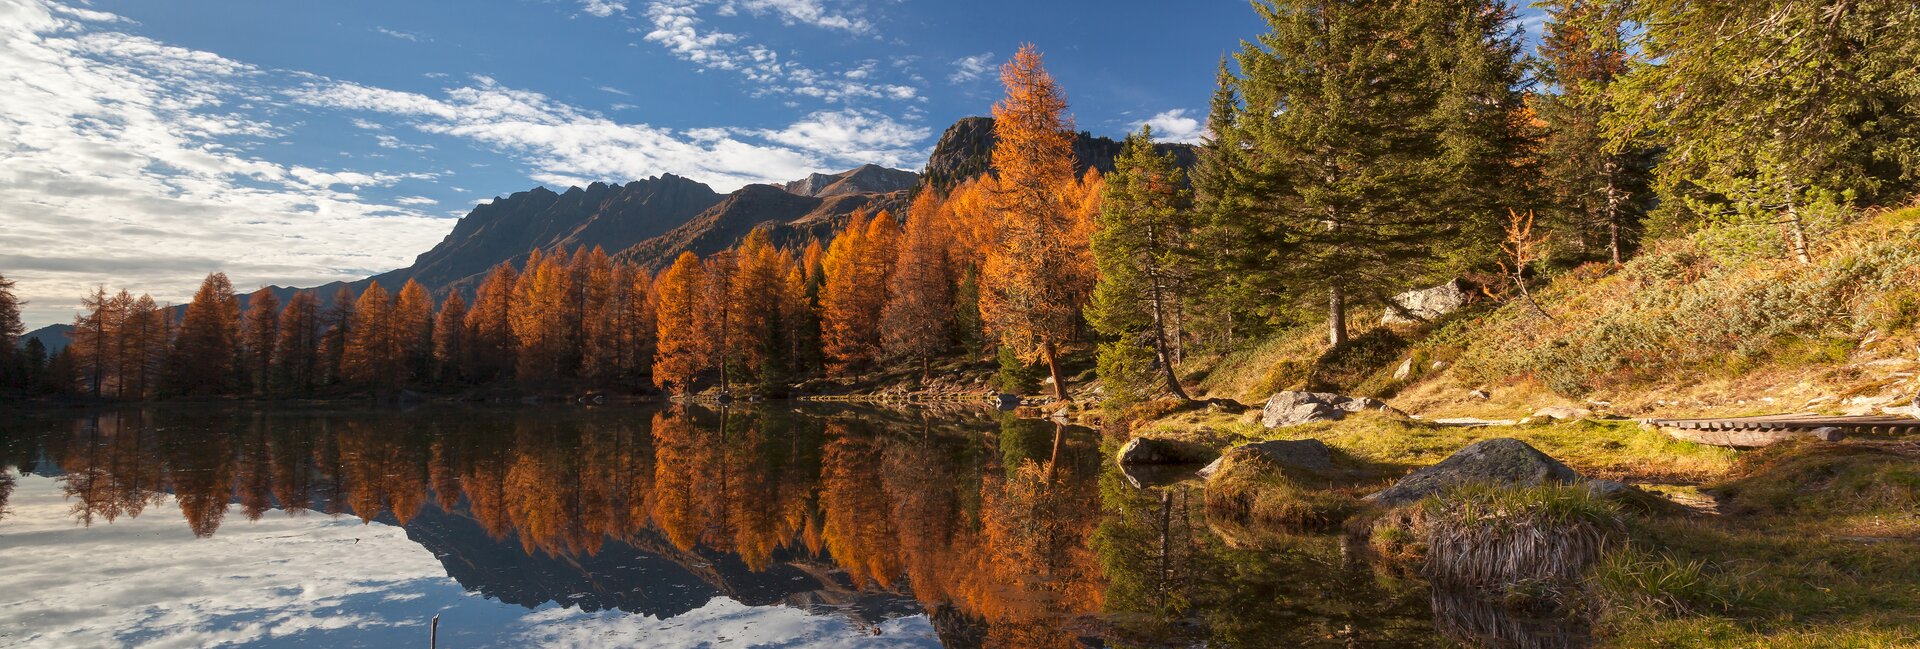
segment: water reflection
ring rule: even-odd
[[[678,406],[669,409],[426,409],[407,413],[171,409],[16,419],[0,426],[6,464],[36,475],[57,476],[73,523],[101,528],[175,504],[189,532],[204,539],[247,521],[323,515],[398,527],[464,589],[509,605],[637,614],[664,620],[711,608],[714,599],[835,616],[857,629],[900,628],[894,621],[920,616],[948,647],[1187,646],[1422,646],[1435,636],[1426,590],[1346,560],[1333,537],[1248,540],[1214,532],[1191,482],[1141,489],[1103,459],[1102,441],[1092,430],[970,412],[763,408],[718,411]]]

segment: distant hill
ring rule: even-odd
[[[995,121],[990,117],[967,117],[956,122],[945,131],[932,153],[923,175],[927,183],[938,188],[946,188],[985,173],[990,166],[992,152],[997,142],[993,130]],[[1113,172],[1115,159],[1122,150],[1123,142],[1106,137],[1094,136],[1084,131],[1076,134],[1073,147],[1077,173],[1083,173],[1089,168],[1097,168],[1103,173]],[[1156,151],[1174,154],[1177,164],[1184,168],[1191,168],[1197,160],[1197,148],[1191,145],[1168,143],[1155,144]]]
[[[23,346],[28,340],[39,339],[50,355],[64,348],[70,343],[70,336],[73,330],[73,326],[69,324],[53,324],[25,333],[21,340]]]

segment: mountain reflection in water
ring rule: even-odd
[[[328,600],[333,613],[383,618],[392,633],[341,623],[272,626],[282,632],[232,635],[247,644],[377,645],[424,640],[426,618],[443,615],[442,638],[468,636],[457,646],[602,643],[700,647],[720,640],[670,630],[729,616],[753,631],[728,639],[749,646],[1083,647],[1088,646],[1425,646],[1438,642],[1426,588],[1347,559],[1333,537],[1271,537],[1208,524],[1194,482],[1138,489],[1106,460],[1113,447],[1092,430],[963,410],[943,412],[772,406],[720,412],[698,408],[426,408],[408,412],[172,408],[0,417],[0,464],[16,468],[0,484],[0,510],[8,492],[20,492],[0,525],[0,553],[83,572],[89,557],[62,553],[62,545],[103,541],[114,527],[176,530],[166,558],[190,557],[227,536],[301,525],[245,547],[285,561],[275,593],[325,579],[406,584],[378,597]],[[49,602],[24,589],[0,597],[0,638],[50,641],[97,621],[72,615],[89,609],[133,628],[105,628],[116,642],[137,643],[172,615],[166,592],[126,592],[105,581],[89,590],[66,585],[62,597],[98,600]],[[234,609],[184,625],[203,635],[291,617],[297,597],[274,611]],[[218,559],[199,567],[231,593],[268,585],[236,561],[226,575]],[[369,536],[364,563],[340,560],[324,574],[302,573],[299,552],[352,553]],[[401,570],[408,547],[402,536],[438,562]],[[106,616],[138,603],[145,617]],[[513,623],[541,632],[503,638]]]

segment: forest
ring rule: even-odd
[[[936,358],[998,359],[1000,391],[1035,392],[1037,366],[1057,399],[1069,398],[1063,356],[1093,356],[1106,400],[1119,405],[1163,397],[1190,398],[1180,367],[1192,356],[1245,350],[1282,332],[1322,329],[1327,351],[1353,345],[1353,310],[1393,310],[1395,293],[1461,276],[1497,302],[1530,303],[1532,291],[1561,277],[1606,276],[1662,240],[1689,236],[1713,255],[1816,265],[1834,233],[1880,209],[1906,204],[1920,181],[1920,19],[1903,2],[1548,1],[1540,46],[1527,48],[1514,6],[1492,0],[1325,2],[1256,1],[1263,33],[1222,60],[1196,165],[1155,153],[1151,131],[1132,134],[1112,173],[1076,173],[1069,102],[1033,46],[1025,46],[1000,71],[1006,95],[992,106],[996,143],[987,174],[943,186],[921,185],[904,214],[858,213],[830,239],[781,244],[760,230],[718,255],[685,254],[657,275],[596,250],[535,250],[522,265],[500,264],[471,295],[434,294],[418,283],[278,301],[266,288],[252,294],[244,311],[228,278],[212,273],[180,314],[148,297],[101,287],[85,298],[68,347],[50,355],[36,339],[25,346],[11,283],[0,278],[0,363],[10,389],[117,399],[226,395],[263,397],[465,391],[476,388],[783,395],[802,379],[917,366],[923,378]]]

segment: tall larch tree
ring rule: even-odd
[[[989,196],[990,211],[995,224],[993,241],[982,265],[980,308],[987,327],[1001,343],[1027,359],[1037,355],[1047,363],[1056,397],[1065,401],[1067,394],[1058,358],[1059,348],[1073,336],[1085,291],[1082,283],[1089,273],[1075,265],[1084,259],[1071,241],[1076,229],[1075,205],[1068,195],[1076,183],[1072,154],[1072,122],[1065,116],[1066,98],[1043,66],[1040,53],[1031,45],[1024,45],[1000,73],[1008,95],[993,107],[997,143],[991,156],[998,187]]]
[[[290,298],[280,316],[280,330],[273,361],[274,365],[272,372],[274,389],[281,392],[310,393],[317,384],[320,368],[321,329],[322,323],[318,300],[311,291],[299,291]]]
[[[580,312],[580,376],[604,383],[610,381],[619,374],[620,344],[618,338],[616,314],[623,290],[616,278],[618,272],[615,265],[600,247],[596,246],[588,252],[575,258],[576,280],[581,301]]]
[[[1627,49],[1640,53],[1630,72],[1617,82],[1616,110],[1606,119],[1619,149],[1648,135],[1667,148],[1655,177],[1662,199],[1654,218],[1677,227],[1704,224],[1737,249],[1812,263],[1823,233],[1851,218],[1860,207],[1912,192],[1920,179],[1920,86],[1912,78],[1920,63],[1920,6],[1903,0],[1758,0],[1747,2],[1696,2],[1684,0],[1648,0],[1634,3],[1628,18],[1640,27]]]
[[[0,380],[0,386],[28,387],[26,364],[17,350],[21,349],[20,341],[25,332],[20,310],[23,303],[17,297],[15,290],[16,283],[0,274],[0,373],[4,373],[6,380]]]
[[[399,357],[393,303],[389,294],[377,281],[369,284],[354,304],[351,322],[341,363],[344,382],[361,387],[390,388],[399,385],[402,362]]]
[[[269,288],[263,287],[248,296],[248,306],[242,328],[242,345],[247,366],[246,375],[250,383],[248,387],[253,394],[264,395],[269,391],[270,374],[279,333],[280,307],[279,301]]]
[[[1100,276],[1087,314],[1093,327],[1112,340],[1101,345],[1098,370],[1112,400],[1122,403],[1143,400],[1161,389],[1183,400],[1190,400],[1175,371],[1175,348],[1183,334],[1178,316],[1178,302],[1188,293],[1193,255],[1190,246],[1194,227],[1186,178],[1170,154],[1156,153],[1150,127],[1128,138],[1112,173],[1106,176],[1099,226],[1090,243]]]
[[[898,249],[892,281],[887,285],[888,295],[881,317],[882,345],[888,356],[918,361],[923,381],[927,378],[931,359],[947,351],[952,345],[953,302],[952,298],[953,274],[950,257],[951,239],[941,218],[938,199],[931,187],[922,190],[910,207]]]
[[[738,324],[740,357],[743,364],[743,371],[762,387],[767,387],[786,379],[788,361],[780,324],[780,295],[786,273],[786,267],[780,250],[773,245],[767,227],[754,229],[741,243],[737,252],[738,268],[729,298]]]
[[[168,386],[173,393],[199,395],[225,393],[233,386],[240,314],[239,306],[230,281],[223,273],[213,273],[206,278],[187,307],[177,334],[172,356],[169,361]]]
[[[169,316],[149,295],[144,294],[134,301],[123,322],[122,333],[127,349],[127,365],[121,368],[127,387],[126,394],[134,399],[152,397],[160,384],[171,340]]]
[[[511,377],[517,362],[518,344],[511,325],[515,286],[519,279],[519,274],[510,263],[503,262],[495,267],[476,291],[476,298],[465,320],[468,357],[463,360],[464,375],[477,382],[491,382]]]
[[[468,357],[465,322],[468,310],[464,299],[456,292],[449,295],[436,313],[432,333],[432,379],[441,383],[455,383],[466,379],[462,372],[464,359]]]
[[[354,308],[358,298],[350,287],[342,286],[335,294],[320,319],[323,330],[317,375],[319,382],[328,385],[336,385],[345,382],[344,359],[346,348],[351,338],[354,321]]]
[[[653,383],[663,389],[671,389],[683,395],[692,394],[695,379],[708,368],[708,358],[713,339],[709,333],[699,330],[702,308],[699,302],[704,296],[704,269],[699,257],[686,251],[678,257],[672,266],[662,273],[653,284],[656,308],[657,346],[652,369]]]
[[[433,315],[433,299],[424,286],[415,280],[409,279],[396,298],[392,315],[393,327],[393,353],[400,364],[403,382],[427,381],[431,378],[434,358],[433,353],[434,320]]]
[[[732,299],[739,266],[737,253],[730,251],[723,251],[710,256],[703,261],[701,290],[696,317],[697,328],[711,338],[707,343],[709,364],[718,366],[721,392],[723,396],[730,394],[731,380],[735,372],[744,365],[741,360],[744,354],[739,324],[739,314]]]
[[[615,273],[615,282],[619,289],[613,309],[614,324],[612,334],[617,345],[615,354],[616,378],[623,381],[633,381],[651,371],[657,329],[653,291],[653,279],[650,274],[629,264],[621,264]]]
[[[518,346],[517,378],[523,383],[535,383],[561,377],[576,333],[579,305],[574,296],[575,285],[567,256],[563,252],[544,256],[537,249],[529,257],[526,268],[516,282],[509,321]]]
[[[83,298],[81,305],[82,312],[76,317],[70,337],[70,346],[74,351],[74,361],[85,383],[84,391],[96,399],[107,393],[114,367],[114,350],[123,314],[117,312],[115,302],[103,286],[98,286],[93,293]]]
[[[880,323],[897,249],[898,227],[889,213],[883,211],[868,218],[863,214],[856,214],[843,233],[836,237],[822,262],[824,281],[821,297],[822,345],[831,372],[844,373],[867,367],[881,352]]]

